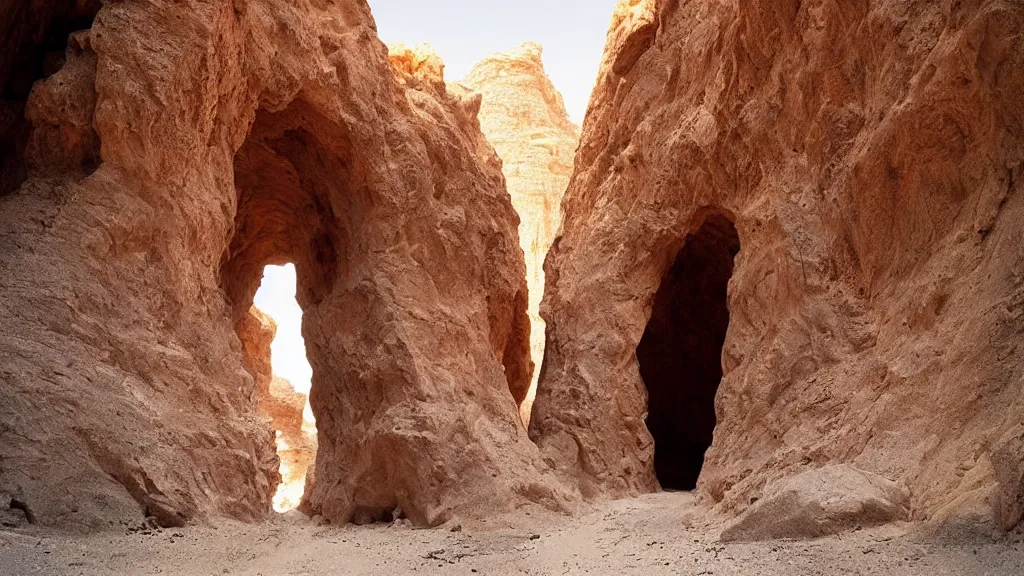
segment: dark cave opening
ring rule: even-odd
[[[707,218],[696,233],[689,234],[655,295],[651,316],[636,352],[640,373],[648,392],[648,413],[646,424],[654,439],[654,467],[659,482],[664,489],[691,490],[696,487],[706,451],[711,444],[716,423],[715,398],[723,374],[721,356],[729,321],[727,301],[728,282],[733,272],[734,258],[741,246],[734,224],[725,215],[715,214]]]
[[[33,2],[9,2],[0,8],[0,197],[17,189],[28,176],[24,156],[31,134],[31,125],[25,116],[26,103],[34,83],[55,73],[63,66],[69,35],[76,31],[91,28],[93,20],[101,7],[101,0],[53,0]]]

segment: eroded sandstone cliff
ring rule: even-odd
[[[482,131],[501,159],[503,172],[512,201],[520,218],[519,237],[526,261],[531,327],[531,357],[538,368],[543,357],[545,327],[538,311],[544,287],[543,261],[558,230],[561,218],[561,200],[572,172],[574,155],[579,138],[579,130],[569,119],[561,96],[545,73],[541,57],[543,48],[538,44],[529,42],[511,50],[495,54],[479,62],[460,83],[482,96],[479,118]],[[528,421],[533,399],[532,389],[521,396],[523,418]],[[534,370],[534,386],[539,371]]]
[[[625,0],[619,7],[564,204],[565,221],[545,264],[546,352],[529,440],[517,413],[531,378],[528,301],[542,277],[522,259],[542,254],[560,219],[552,200],[571,163],[571,129],[531,45],[484,62],[466,81],[484,97],[444,84],[442,62],[425,51],[382,46],[365,2],[127,2],[53,1],[2,7],[0,205],[0,501],[17,521],[91,528],[136,523],[148,516],[164,526],[220,518],[265,519],[281,474],[268,412],[294,430],[295,402],[272,380],[265,350],[271,335],[250,308],[264,265],[296,263],[320,445],[301,508],[332,521],[374,521],[399,510],[420,525],[505,511],[533,502],[564,509],[576,487],[590,499],[693,486],[725,516],[743,515],[726,536],[817,535],[871,521],[927,520],[939,529],[1011,528],[1024,516],[1024,205],[1020,192],[1024,145],[1024,6],[1007,0],[846,2]],[[506,179],[477,119],[484,128],[505,159]],[[828,517],[809,513],[827,499]]]
[[[258,411],[259,393],[238,333],[266,264],[296,263],[309,359],[314,372],[310,399],[319,430],[314,484],[307,486],[304,509],[333,521],[374,520],[399,507],[417,524],[436,524],[455,514],[490,514],[536,500],[555,507],[564,499],[538,471],[539,452],[527,438],[511,392],[524,389],[530,378],[525,268],[516,233],[517,220],[492,150],[481,136],[476,116],[480,100],[453,95],[433,66],[400,57],[389,59],[364,1],[235,3],[156,0],[95,5],[85,28],[66,38],[66,61],[51,75],[41,69],[25,105],[32,128],[26,152],[3,159],[23,163],[29,179],[0,200],[0,470],[0,493],[31,510],[31,520],[47,525],[102,527],[152,516],[163,526],[221,517],[254,520],[267,516],[278,475],[273,433]],[[46,29],[45,13],[3,11],[6,29]]]
[[[548,344],[530,431],[548,461],[592,498],[654,491],[662,477],[659,450],[688,457],[692,476],[676,475],[671,482],[692,483],[723,512],[741,512],[783,479],[827,464],[846,463],[909,488],[910,517],[939,523],[981,517],[1006,529],[1021,519],[1020,427],[1024,414],[1024,202],[1021,192],[1024,143],[1024,6],[1001,0],[946,2],[893,0],[848,2],[764,0],[742,3],[629,0],[618,7],[602,69],[583,129],[576,170],[565,197],[563,231],[546,260],[547,285],[541,312],[548,325]],[[661,431],[654,414],[668,411],[678,417]],[[692,413],[680,398],[704,407]]]

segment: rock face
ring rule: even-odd
[[[13,192],[27,178],[27,167],[24,161],[24,154],[32,132],[32,125],[25,113],[25,105],[34,82],[43,75],[54,74],[63,64],[68,35],[72,32],[88,27],[101,4],[101,0],[34,0],[30,2],[7,2],[0,6],[0,196]]]
[[[722,541],[745,541],[775,539],[811,538],[908,519],[909,511],[909,496],[896,484],[880,476],[859,470],[852,466],[841,464],[804,472],[779,483],[773,491],[757,501],[721,533]]]
[[[274,377],[271,356],[271,346],[277,333],[277,326],[273,319],[258,309],[253,305],[240,319],[235,329],[242,347],[243,352],[242,361],[245,368],[252,377],[261,402],[270,397],[271,383]]]
[[[569,119],[561,96],[544,72],[541,45],[529,42],[511,50],[495,54],[479,62],[460,83],[483,96],[479,116],[481,129],[503,162],[503,171],[513,204],[520,217],[519,236],[526,260],[531,328],[531,357],[538,367],[543,357],[545,325],[538,311],[544,287],[543,260],[558,230],[561,218],[560,203],[572,172],[574,158],[580,130]],[[532,395],[523,390],[521,397],[523,415],[528,420],[532,405]]]
[[[1018,518],[1019,467],[991,465],[996,442],[1020,422],[1024,411],[1024,194],[1024,99],[1024,5],[1000,0],[843,2],[762,0],[742,4],[636,0],[619,5],[564,204],[563,230],[546,261],[547,286],[541,312],[547,323],[547,347],[530,432],[548,461],[590,498],[624,496],[658,489],[658,450],[700,455],[691,468],[700,492],[727,515],[741,511],[779,480],[827,464],[848,463],[908,486],[912,518],[923,519],[977,486],[1004,486],[1004,525]],[[707,416],[680,418],[684,430],[651,436],[655,411],[685,413],[671,398],[695,398]],[[657,327],[665,318],[689,319],[703,326]],[[667,400],[648,406],[651,385]],[[1010,439],[998,454],[1019,452]],[[637,346],[653,332],[648,354]],[[714,269],[732,272],[726,284]],[[720,333],[721,346],[708,345]]]
[[[1005,530],[1011,530],[1024,519],[1024,424],[1015,427],[996,443],[993,458],[994,470],[999,485],[997,518],[999,527]]]
[[[259,391],[238,334],[265,265],[295,262],[313,381],[311,402],[318,424],[317,482],[306,488],[305,508],[330,520],[373,519],[399,505],[416,524],[436,524],[455,514],[491,514],[534,500],[558,507],[564,499],[537,470],[540,454],[526,436],[511,390],[522,390],[530,378],[525,268],[516,233],[517,220],[494,156],[475,120],[480,100],[449,94],[431,59],[389,58],[364,1],[346,0],[312,4],[261,0],[243,3],[156,0],[144,3],[106,3],[67,44],[66,61],[54,75],[37,80],[25,105],[33,127],[23,162],[29,178],[0,202],[0,452],[0,492],[23,505],[38,524],[96,528],[153,516],[164,526],[224,517],[255,521],[268,515],[278,473],[273,433],[258,411]],[[3,11],[5,29],[49,29],[34,11]]]

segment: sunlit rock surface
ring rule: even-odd
[[[549,463],[591,498],[628,496],[658,488],[653,457],[658,448],[645,423],[648,395],[636,356],[658,292],[682,247],[711,217],[727,219],[738,232],[739,249],[725,298],[730,316],[720,360],[724,373],[713,405],[717,423],[697,488],[723,514],[739,513],[781,480],[824,465],[845,463],[908,487],[910,517],[922,521],[970,493],[989,494],[985,518],[1019,522],[1020,472],[1005,456],[1020,453],[1011,432],[1024,415],[1024,195],[1024,34],[1024,4],[999,0],[945,3],[916,0],[846,2],[759,0],[744,3],[635,0],[620,3],[585,123],[574,174],[563,203],[563,231],[546,260],[546,289],[541,312],[548,325],[548,344],[530,431]]]
[[[497,53],[479,62],[460,83],[483,96],[479,114],[481,129],[503,162],[503,171],[513,204],[520,217],[519,236],[526,260],[531,326],[531,355],[536,366],[534,383],[543,359],[545,325],[538,312],[544,285],[543,260],[558,230],[561,218],[560,203],[571,174],[579,134],[578,127],[569,120],[562,98],[544,71],[541,46],[531,42],[505,52]],[[523,399],[522,414],[528,420],[534,396],[529,392]]]
[[[526,271],[518,240],[516,216],[493,151],[481,134],[476,116],[479,100],[448,91],[437,69],[388,56],[365,2],[350,0],[314,4],[259,0],[241,3],[155,0],[93,4],[77,33],[47,23],[59,10],[2,10],[2,29],[51,30],[57,35],[40,44],[26,34],[17,46],[42,62],[25,105],[32,128],[24,153],[8,156],[29,178],[0,196],[0,407],[0,493],[30,510],[33,521],[46,526],[98,528],[140,523],[148,515],[164,526],[226,518],[253,521],[268,517],[279,474],[273,431],[259,410],[261,370],[248,359],[239,322],[248,314],[265,265],[295,263],[308,357],[314,373],[310,398],[319,433],[314,482],[307,484],[302,508],[333,522],[372,521],[399,507],[416,525],[434,525],[454,516],[482,517],[534,502],[561,509],[566,496],[553,486],[520,420],[514,398],[530,381]]]

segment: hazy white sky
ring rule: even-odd
[[[475,0],[368,0],[377,23],[379,36],[385,43],[430,44],[446,64],[445,79],[453,81],[463,78],[475,63],[492,53],[507,50],[527,41],[536,41],[544,47],[543,59],[545,67],[555,86],[562,93],[570,116],[575,123],[581,124],[604,48],[607,31],[616,0],[513,0],[499,1]]]
[[[254,303],[256,307],[273,318],[278,324],[277,334],[271,346],[271,357],[274,373],[289,380],[299,392],[308,393],[312,372],[307,360],[303,341],[301,335],[301,309],[295,299],[296,283],[296,274],[294,266],[290,264],[285,266],[270,266],[266,267],[261,285],[255,296]]]
[[[446,80],[455,81],[466,75],[475,63],[492,53],[507,50],[527,41],[536,41],[544,47],[543,58],[545,67],[555,86],[563,95],[568,112],[574,122],[581,125],[603,51],[608,26],[617,0],[513,0],[502,2],[481,0],[369,0],[381,39],[386,43],[430,44],[446,63]],[[262,284],[255,297],[255,305],[278,322],[277,336],[272,345],[272,361],[275,373],[291,381],[299,391],[309,392],[311,374],[301,336],[301,310],[294,298],[296,279],[294,265],[266,267]]]

